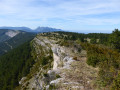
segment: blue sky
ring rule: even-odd
[[[71,31],[82,32],[111,32],[116,28],[120,29],[120,0],[0,0],[0,26],[25,26],[29,27],[33,29],[39,26],[45,26],[62,29]]]

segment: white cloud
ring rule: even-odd
[[[7,22],[7,19],[15,19],[15,21],[20,20],[19,22],[22,21],[26,20],[27,23],[27,21],[36,20],[40,20],[39,24],[40,23],[47,24],[49,23],[49,19],[52,18],[61,19],[67,22],[67,21],[82,24],[86,25],[85,24],[89,25],[98,24],[102,25],[107,24],[118,24],[120,23],[118,18],[111,19],[111,17],[103,18],[95,17],[83,17],[86,15],[97,15],[102,14],[113,13],[117,12],[120,13],[120,1],[118,0],[0,0],[0,16],[2,15],[7,17],[2,21]],[[57,23],[56,21],[55,23]]]

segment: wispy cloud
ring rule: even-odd
[[[35,27],[39,25],[48,26],[59,27],[57,28],[61,27],[64,29],[73,29],[77,27],[80,28],[79,25],[115,25],[120,24],[120,8],[120,1],[118,0],[0,0],[0,22],[1,20],[0,25],[16,25],[22,25],[23,21],[25,26]],[[73,27],[68,25],[72,23],[74,23]],[[115,12],[118,16],[116,18],[114,14]],[[66,25],[67,26],[63,27],[65,23]],[[81,28],[83,29],[85,29],[85,28]],[[19,23],[14,23],[17,22]],[[2,23],[3,22],[5,23]],[[9,23],[10,22],[12,23]],[[34,24],[31,24],[32,23]]]

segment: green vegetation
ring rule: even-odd
[[[113,81],[112,87],[111,90],[120,90],[120,72],[119,74]]]
[[[112,34],[93,33],[89,34],[83,34],[67,32],[63,32],[51,33],[45,35],[51,38],[54,37],[59,38],[57,44],[61,44],[59,45],[69,47],[76,45],[75,43],[80,44],[82,48],[87,50],[87,64],[90,65],[94,67],[98,67],[99,69],[99,71],[97,79],[98,84],[97,85],[101,87],[101,86],[105,88],[115,90],[119,90],[120,88],[120,31],[117,29],[115,29],[112,33]]]
[[[77,47],[78,52],[81,52],[81,47],[87,51],[87,64],[98,68],[99,70],[97,80],[97,85],[101,87],[101,86],[105,88],[115,90],[119,90],[120,88],[120,32],[118,29],[114,29],[116,30],[112,32],[112,34],[93,33],[87,34],[83,34],[67,32],[62,32],[46,33],[40,34],[42,35],[59,41],[55,43],[62,45],[61,46],[71,47],[76,50]],[[0,56],[0,90],[12,90],[17,86],[19,85],[19,82],[22,77],[27,76],[27,80],[31,79],[31,77],[35,75],[38,71],[40,72],[40,76],[48,77],[47,72],[52,66],[53,58],[52,53],[53,55],[52,50],[47,50],[43,47],[34,42],[33,41],[31,45],[30,42],[28,42],[24,44],[2,56]],[[15,44],[15,43],[11,43],[20,39],[18,38],[14,38],[14,40],[9,42],[11,45]],[[52,85],[50,86],[50,90],[51,90],[56,87],[53,85]],[[4,47],[8,48],[3,44],[0,44],[1,45],[3,45],[0,48],[1,49]],[[60,76],[56,74],[56,78],[60,78]],[[74,58],[76,60],[78,59],[75,55]],[[16,43],[15,47],[18,45]],[[34,67],[32,67],[33,65],[34,63]],[[20,42],[24,42],[22,41],[20,41]],[[34,48],[32,47],[33,45],[34,47]],[[39,69],[42,68],[42,70]]]
[[[51,55],[50,55],[46,57],[42,57],[40,60],[40,64],[43,66],[49,63],[49,60],[53,59]]]
[[[23,84],[16,87],[15,90],[18,90],[22,88],[23,90],[27,88],[25,87],[29,86],[27,84],[29,81],[30,80],[33,78],[34,78],[34,76],[38,74],[40,76],[38,78],[42,79],[44,78],[42,77],[47,78],[50,76],[47,74],[48,70],[50,70],[52,68],[53,64],[52,65],[53,59],[53,55],[52,57],[53,54],[51,49],[46,49],[46,47],[40,45],[38,41],[38,43],[34,40],[32,40],[31,43],[32,47],[33,46],[31,54],[33,58],[35,61],[35,62],[32,68],[30,68],[30,72],[26,75],[26,78],[23,82]],[[45,79],[44,83],[46,84],[50,83],[49,82],[49,79]],[[43,88],[44,86],[44,85],[43,83]]]
[[[90,41],[90,43],[95,44],[97,43],[97,40],[94,38],[93,37]]]
[[[5,41],[9,39],[10,39],[10,37],[4,34],[9,30],[4,29],[0,29],[0,43]]]
[[[6,54],[0,57],[0,90],[13,90],[18,84],[19,86],[19,82],[21,78],[27,75],[30,71],[30,69],[34,63],[33,57],[32,57],[30,52],[31,52],[32,49],[31,48],[30,42],[26,42],[26,43],[22,45],[15,49],[14,49]]]
[[[95,44],[81,43],[82,47],[86,49],[87,51],[87,57],[88,55],[87,63],[92,66],[95,67],[99,67],[98,79],[99,85],[103,85],[102,86],[107,88],[110,89],[115,90],[119,90],[120,88],[120,73],[119,75],[120,71],[120,51],[119,53],[120,49],[119,46],[120,40],[119,42],[120,35],[120,31],[116,30],[110,35],[109,40],[111,42],[107,42],[108,44],[108,46]],[[113,47],[109,47],[109,45],[111,46]]]
[[[56,88],[56,86],[54,85],[50,85],[49,88],[49,90],[55,90]]]
[[[120,52],[120,31],[117,29],[115,29],[115,32],[114,30],[110,36],[110,39],[109,40],[112,47],[119,50]]]
[[[59,78],[60,78],[62,77],[58,74],[56,74],[56,79]]]
[[[2,42],[0,42],[0,55],[2,55],[7,52],[19,46],[28,41],[33,39],[34,38],[36,34],[24,32],[20,31],[20,33],[14,37],[9,39]],[[6,36],[5,35],[5,37],[6,37]]]

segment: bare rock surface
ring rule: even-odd
[[[12,37],[17,36],[15,35],[19,34],[19,31],[9,31],[5,33],[7,36]]]
[[[43,71],[45,70],[41,68],[39,68],[39,71],[35,74],[36,75],[32,77],[26,82],[30,82],[29,83],[27,86],[28,90],[32,90],[32,89],[36,90],[40,90],[40,88],[46,88],[44,89],[49,90],[49,88],[51,85],[55,85],[57,89],[55,90],[94,90],[92,84],[93,86],[93,81],[94,81],[97,75],[97,69],[95,69],[91,67],[86,64],[86,51],[82,50],[81,53],[77,53],[77,49],[74,53],[72,49],[72,48],[61,46],[58,44],[56,44],[56,41],[51,39],[49,39],[45,37],[38,36],[37,38],[34,38],[34,43],[35,41],[34,47],[38,47],[36,50],[37,55],[41,54],[41,51],[39,49],[39,45],[43,47],[42,50],[43,48],[45,53],[46,52],[49,50],[52,50],[53,54],[53,67],[51,69]],[[48,72],[44,75],[40,76],[41,72],[41,71]],[[77,57],[77,60],[75,60],[75,57]],[[22,81],[22,79],[20,82],[21,85]],[[40,58],[39,55],[38,58]]]

